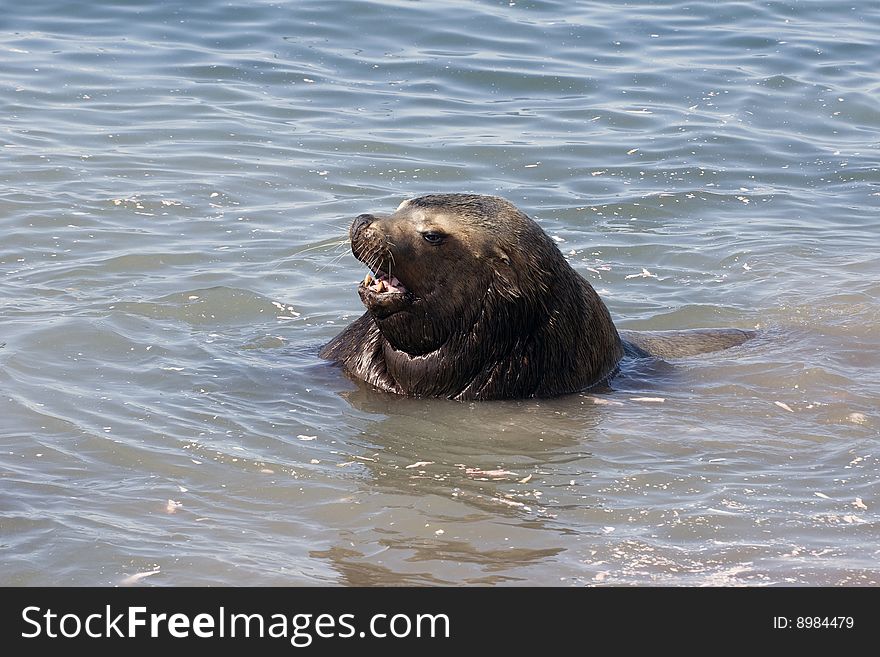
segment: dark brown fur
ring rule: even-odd
[[[666,332],[629,335],[622,341],[603,302],[588,282],[576,273],[541,227],[506,200],[497,197],[462,194],[426,195],[405,202],[390,216],[359,215],[349,232],[354,255],[375,271],[382,270],[403,282],[406,294],[376,294],[362,284],[358,290],[368,311],[323,348],[321,357],[340,363],[350,374],[383,390],[404,395],[470,400],[545,397],[585,390],[611,379],[624,355],[673,357],[733,346],[751,337],[747,331]],[[431,236],[443,236],[436,245],[425,241]]]

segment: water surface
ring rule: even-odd
[[[880,9],[875,2],[293,2],[39,2],[3,4],[0,40],[0,583],[7,585],[116,585],[134,581],[155,585],[394,585],[405,584],[620,585],[880,585],[880,435],[880,256],[880,102]],[[391,210],[404,198],[431,192],[500,193],[538,220],[625,328],[759,327],[761,336],[742,348],[675,362],[673,369],[620,378],[610,394],[479,404],[395,398],[360,387],[317,357],[318,348],[362,312],[354,285],[366,272],[342,243],[353,215]]]

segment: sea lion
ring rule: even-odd
[[[357,289],[367,312],[321,349],[320,357],[337,362],[351,375],[385,391],[403,395],[470,400],[548,397],[581,391],[604,384],[616,374],[622,358],[677,357],[736,346],[754,334],[736,329],[641,333],[625,332],[622,340],[604,303],[589,283],[574,270],[541,227],[511,203],[499,197],[468,194],[433,194],[404,201],[392,215],[363,214],[354,219],[349,231],[353,255],[372,270]]]

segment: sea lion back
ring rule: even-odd
[[[718,351],[740,345],[757,335],[755,331],[732,328],[717,329],[700,329],[657,331],[639,331],[619,330],[621,340],[646,353],[638,355],[664,358],[680,358]]]

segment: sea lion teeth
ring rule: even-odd
[[[377,282],[376,289],[377,292],[381,293],[385,291],[386,287],[384,279],[382,279]]]
[[[363,280],[363,284],[365,287],[369,287],[372,283],[373,281],[372,276],[368,273]]]

